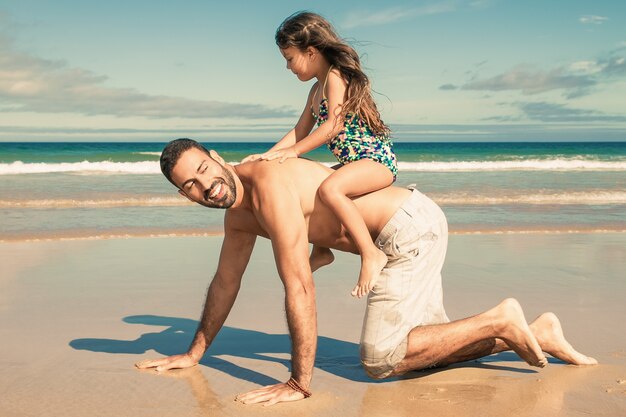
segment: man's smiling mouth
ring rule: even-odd
[[[221,183],[216,186],[215,186],[213,190],[209,195],[210,198],[213,199],[219,194],[222,189],[223,185]]]
[[[224,185],[222,182],[216,181],[216,184],[212,186],[212,187],[205,191],[204,196],[205,201],[214,200],[216,200],[216,197],[221,194],[222,191],[224,187]]]

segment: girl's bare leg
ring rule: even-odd
[[[361,256],[361,268],[358,282],[352,292],[353,296],[361,298],[371,290],[380,272],[387,263],[387,256],[375,246],[365,223],[357,208],[350,197],[354,197],[376,191],[392,184],[393,180],[393,175],[387,167],[375,161],[364,159],[347,164],[343,166],[329,176],[319,187],[319,195],[323,202],[331,208],[352,238]]]
[[[314,272],[318,269],[331,263],[334,261],[334,256],[332,252],[329,248],[320,247],[316,245],[314,245],[311,252],[309,260],[310,263],[311,271]]]

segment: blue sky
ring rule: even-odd
[[[280,22],[294,11],[306,9],[325,15],[359,52],[372,82],[383,117],[396,133],[396,140],[626,140],[626,1],[519,1],[487,0],[315,2],[285,1],[268,2],[246,1],[68,1],[0,0],[0,141],[74,140],[79,141],[161,141],[184,135],[204,140],[253,140],[274,141],[292,127],[302,109],[310,84],[300,82],[288,71],[272,37]]]

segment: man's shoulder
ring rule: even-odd
[[[240,178],[249,184],[249,191],[253,194],[261,190],[284,187],[289,182],[290,176],[285,168],[284,164],[279,164],[278,161],[256,161],[248,164],[240,174]]]
[[[277,160],[256,162],[250,167],[246,178],[248,182],[251,201],[254,208],[260,210],[264,207],[277,205],[286,206],[294,204],[305,204],[313,199],[320,184],[328,175],[328,168],[314,161],[292,158],[281,163]]]
[[[292,184],[296,186],[303,180],[307,180],[318,177],[325,178],[328,174],[328,168],[317,162],[301,158],[290,158],[281,163],[277,160],[269,161],[256,161],[251,163],[246,169],[246,178],[254,189],[277,189],[276,184]]]

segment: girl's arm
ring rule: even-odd
[[[316,89],[317,83],[315,83],[309,92],[306,104],[302,113],[295,127],[286,134],[273,146],[269,150],[263,154],[258,154],[250,155],[242,160],[242,163],[259,159],[264,155],[277,150],[294,146],[298,141],[306,137],[311,131],[315,123],[315,121],[311,113],[311,102],[313,94]]]
[[[329,112],[327,121],[310,134],[302,139],[296,139],[295,143],[286,148],[274,147],[263,155],[262,159],[272,160],[277,159],[284,160],[291,157],[297,157],[314,149],[326,143],[343,129],[344,122],[336,119],[340,112],[340,107],[343,103],[347,87],[347,84],[336,71],[330,71],[326,84],[326,96],[328,100],[328,108]],[[312,122],[314,123],[313,117],[310,115]]]
[[[293,146],[299,141],[306,137],[311,131],[315,123],[315,121],[311,112],[311,108],[312,98],[317,88],[318,83],[315,83],[310,90],[307,99],[304,109],[295,127],[291,130],[278,142],[267,152],[269,152]]]

